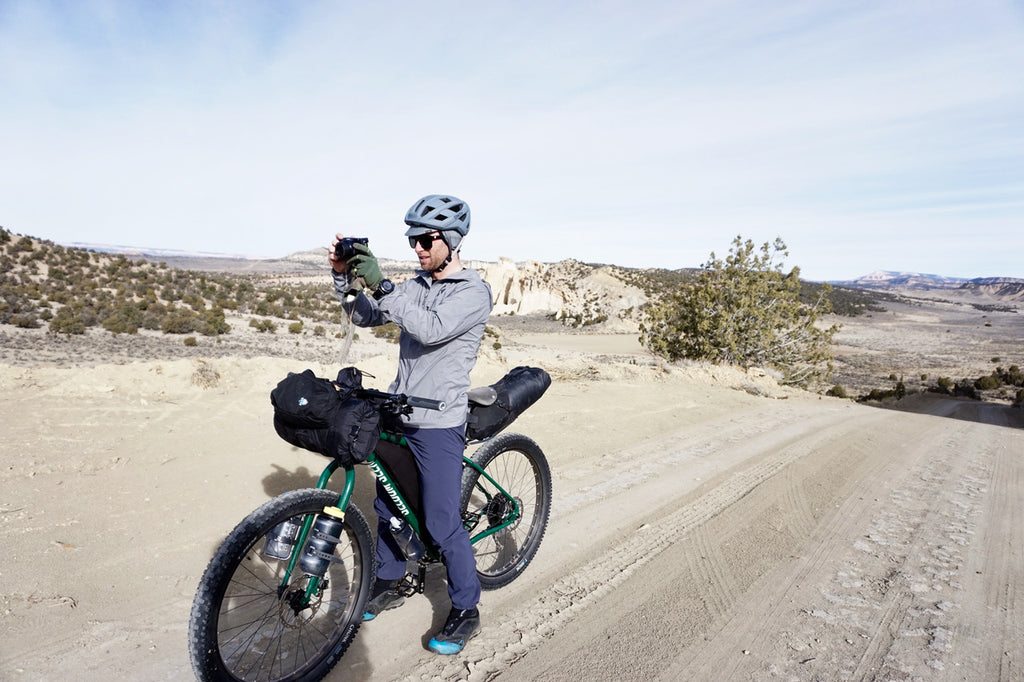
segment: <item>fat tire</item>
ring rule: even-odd
[[[478,576],[483,589],[492,590],[505,586],[517,578],[535,556],[545,533],[550,513],[552,486],[549,465],[539,445],[529,437],[516,433],[506,433],[488,441],[475,452],[471,459],[516,499],[522,508],[523,516],[513,527],[496,533],[473,544]],[[493,486],[474,468],[467,465],[464,469],[460,510],[472,536],[486,529],[502,511],[500,503],[488,502],[496,498],[483,494],[478,485],[493,491]]]
[[[265,503],[240,522],[218,548],[200,580],[190,616],[188,639],[193,671],[202,682],[232,680],[287,682],[320,680],[338,663],[357,633],[373,581],[373,541],[365,518],[358,508],[349,504],[345,515],[343,536],[335,555],[341,554],[345,563],[333,563],[328,575],[327,593],[315,609],[309,607],[296,614],[277,593],[286,562],[263,557],[263,539],[272,528],[286,519],[317,513],[338,502],[338,493],[327,490],[304,489],[288,492]],[[247,623],[245,643],[234,650],[240,660],[226,661],[221,640],[221,614],[229,588],[236,592],[244,579],[244,593],[234,595],[242,610],[252,610],[259,624]],[[289,586],[303,580],[302,570],[296,565]]]

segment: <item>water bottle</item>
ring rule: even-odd
[[[425,549],[423,544],[410,525],[403,520],[396,517],[392,517],[389,524],[392,535],[405,556],[409,560],[419,560],[425,553]]]
[[[343,522],[339,519],[321,513],[311,529],[306,546],[299,559],[299,566],[305,573],[319,577],[324,577],[334,557],[334,550],[341,538]]]
[[[291,519],[289,519],[277,525],[267,534],[264,549],[264,554],[269,557],[282,560],[290,557],[300,526]]]

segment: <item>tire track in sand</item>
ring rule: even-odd
[[[783,566],[752,589],[735,611],[757,613],[753,618],[737,614],[721,636],[678,661],[660,679],[848,679],[853,680],[910,679],[924,671],[938,679],[1017,679],[1022,656],[1021,629],[1017,598],[1024,573],[1019,539],[1022,468],[1020,457],[1010,457],[1014,443],[1024,444],[1020,431],[948,419],[904,416],[893,432],[893,461],[861,481],[854,493],[845,499],[836,517],[809,541],[814,561],[791,568]],[[771,604],[764,612],[756,611],[758,601]]]
[[[505,614],[501,623],[487,624],[482,633],[460,657],[448,660],[426,659],[401,678],[422,680],[453,679],[485,680],[507,671],[511,664],[542,644],[550,636],[560,630],[609,593],[619,588],[639,570],[683,538],[694,535],[709,548],[702,570],[711,586],[710,609],[718,616],[733,605],[743,586],[731,584],[732,572],[725,557],[711,548],[706,536],[701,540],[700,527],[730,507],[794,462],[813,452],[824,441],[836,439],[835,430],[850,431],[861,428],[865,424],[852,425],[835,414],[819,414],[783,427],[776,427],[769,437],[736,439],[729,447],[768,448],[765,454],[753,457],[718,484],[692,502],[659,517],[657,521],[645,524],[622,542],[611,547],[590,563],[563,576],[513,612]]]

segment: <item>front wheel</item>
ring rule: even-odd
[[[552,487],[550,470],[542,451],[535,441],[521,434],[507,433],[489,441],[474,453],[472,459],[486,474],[467,464],[463,474],[461,508],[464,523],[474,541],[473,546],[481,587],[486,590],[495,589],[506,585],[519,576],[536,554],[546,529],[550,511]]]
[[[293,574],[285,581],[288,559],[278,559],[267,554],[266,537],[277,525],[289,520],[300,526],[310,515],[317,516],[324,508],[336,505],[339,494],[328,490],[306,489],[286,493],[265,503],[236,526],[213,556],[199,583],[189,622],[189,647],[194,672],[202,681],[309,681],[322,679],[340,659],[358,631],[373,578],[373,542],[367,522],[358,508],[349,504],[337,545],[325,576],[314,583],[296,563]]]

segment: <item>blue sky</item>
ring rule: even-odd
[[[636,267],[694,267],[726,251],[737,234],[760,243],[781,236],[807,279],[846,279],[884,268],[968,277],[1024,274],[1024,2],[793,1],[593,2],[132,2],[0,0],[0,224],[9,230],[55,240],[275,257],[324,245],[336,231],[368,237],[382,257],[409,257],[402,219],[408,206],[425,193],[453,193],[471,203],[474,224],[462,251],[466,258],[556,261],[566,258]]]

